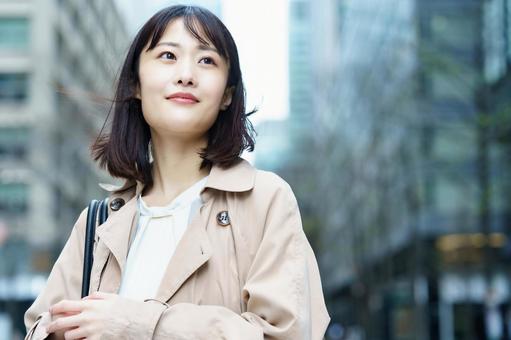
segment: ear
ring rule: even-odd
[[[225,90],[221,106],[220,105],[221,110],[225,110],[231,103],[234,90],[234,86],[231,86]]]
[[[137,98],[137,99],[141,100],[140,88],[140,84],[137,84],[135,91],[135,98]]]

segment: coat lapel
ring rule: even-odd
[[[201,207],[199,213],[195,216],[183,235],[167,267],[161,282],[156,299],[163,302],[169,301],[187,279],[206,262],[212,257],[212,249],[210,241],[206,231],[206,228],[212,207],[212,199]]]
[[[175,251],[167,267],[158,290],[157,299],[160,301],[168,301],[191,275],[205,263],[209,260],[212,254],[212,248],[206,230],[208,219],[211,212],[211,207],[214,200],[208,200],[201,208],[186,230],[177,246]],[[130,231],[136,221],[136,196],[130,200],[115,214],[102,225],[97,228],[97,234],[99,238],[113,255],[119,266],[119,277],[116,281],[120,281],[126,262],[129,244],[130,235]],[[109,281],[114,278],[108,277]],[[106,271],[103,275],[107,275]],[[113,281],[112,284],[117,285]]]
[[[128,201],[119,211],[114,214],[101,225],[97,228],[96,232],[99,238],[111,252],[119,265],[120,272],[122,273],[125,265],[129,245],[130,231],[134,226],[137,209],[136,206],[136,196]]]

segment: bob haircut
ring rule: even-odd
[[[140,55],[146,45],[148,45],[147,52],[156,46],[169,23],[178,18],[183,18],[184,25],[193,36],[203,44],[213,45],[227,62],[229,71],[226,88],[233,88],[231,104],[224,110],[220,110],[218,117],[208,132],[208,145],[198,153],[202,159],[200,169],[216,164],[224,168],[235,164],[244,150],[253,151],[255,144],[255,132],[248,117],[257,110],[245,113],[245,93],[236,45],[230,33],[221,21],[211,12],[201,7],[176,5],[161,10],[148,20],[136,35],[129,49],[119,75],[113,104],[103,127],[96,140],[91,146],[92,157],[114,177],[123,178],[129,181],[139,181],[150,188],[153,184],[152,169],[149,152],[150,129],[142,114],[141,101],[135,96],[139,83],[139,76],[138,72]],[[110,132],[103,132],[113,107],[114,112]]]

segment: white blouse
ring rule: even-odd
[[[200,197],[200,193],[207,181],[207,175],[177,196],[169,205],[148,207],[140,195],[137,197],[138,205],[138,221],[135,235],[130,247],[119,290],[119,295],[138,300],[143,300],[156,297],[159,286],[168,264],[178,244],[188,225],[203,203]]]

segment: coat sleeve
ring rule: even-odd
[[[220,306],[180,303],[170,306],[154,301],[141,302],[137,314],[138,325],[126,330],[122,337],[131,339],[143,334],[144,338],[157,340],[170,339],[251,339],[255,340],[270,339],[317,340],[322,339],[330,319],[324,301],[318,266],[313,252],[304,234],[297,202],[289,186],[285,183],[274,197],[267,214],[263,236],[249,270],[243,289],[247,310],[240,315],[225,307]]]
[[[63,249],[53,267],[48,278],[46,286],[38,296],[34,302],[24,315],[24,320],[27,331],[26,340],[30,340],[53,339],[53,334],[49,335],[45,330],[45,326],[51,322],[51,316],[49,312],[49,307],[53,304],[63,299],[74,299],[79,300],[81,292],[81,270],[75,270],[76,267],[81,268],[83,264],[83,253],[87,208],[79,216]]]

